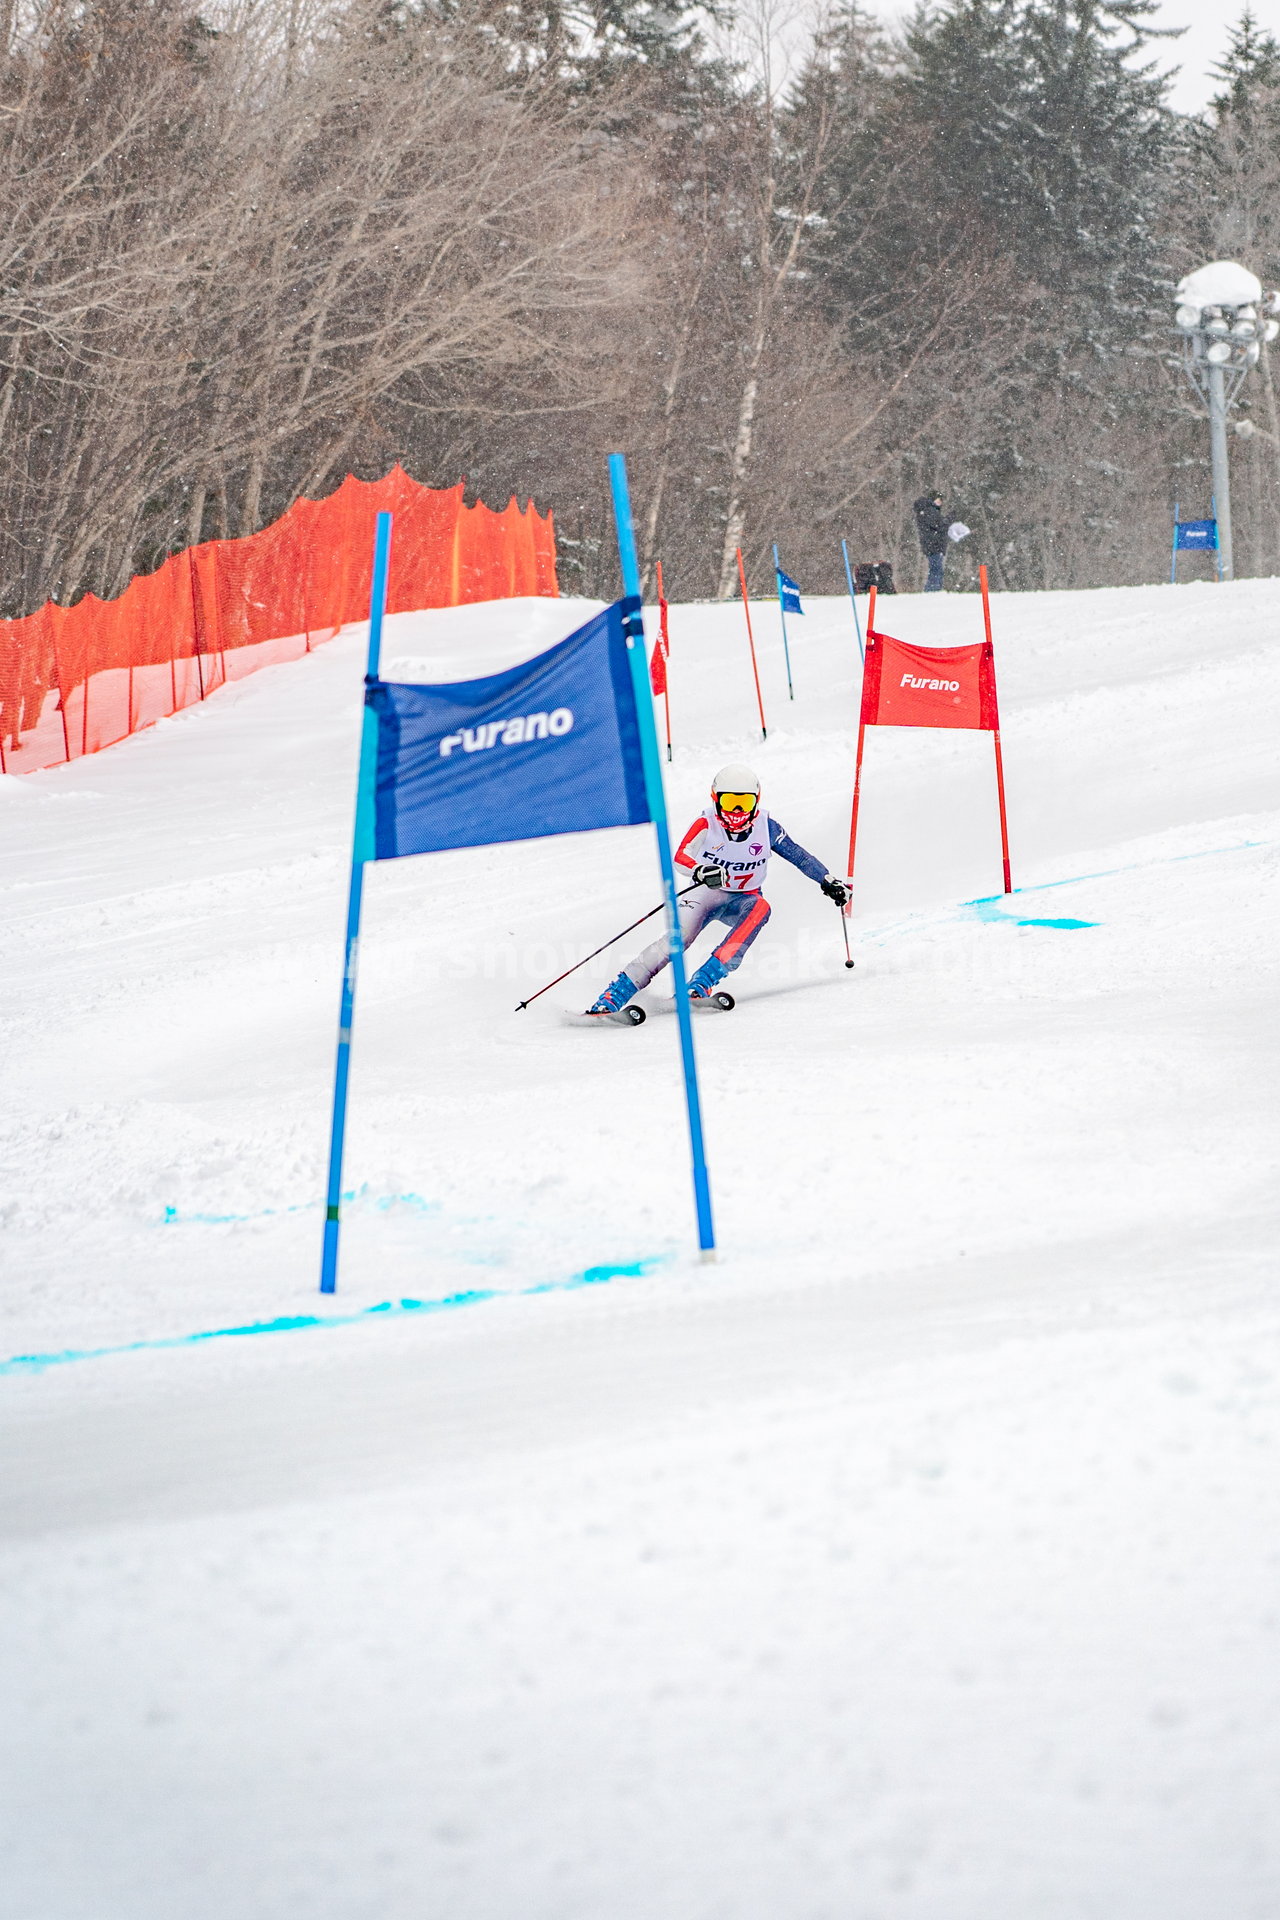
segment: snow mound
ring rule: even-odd
[[[1236,307],[1258,303],[1262,297],[1262,284],[1256,275],[1238,263],[1230,261],[1219,261],[1210,263],[1184,277],[1177,287],[1175,297],[1176,304],[1199,307],[1214,306]]]

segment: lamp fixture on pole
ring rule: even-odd
[[[1251,368],[1258,364],[1263,342],[1273,340],[1280,329],[1280,294],[1265,295],[1258,277],[1236,262],[1213,262],[1182,279],[1175,292],[1175,322],[1182,339],[1184,368],[1193,387],[1207,405],[1210,427],[1215,519],[1218,523],[1219,577],[1229,581],[1234,575],[1227,432],[1227,417]]]

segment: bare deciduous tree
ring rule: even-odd
[[[514,84],[499,53],[475,35],[426,17],[388,26],[370,9],[324,20],[304,51],[299,10],[269,19],[260,8],[214,34],[174,0],[75,8],[45,0],[10,50],[3,81],[4,188],[0,190],[0,487],[4,487],[3,597],[12,611],[90,585],[117,592],[137,564],[203,532],[207,501],[237,498],[234,524],[215,531],[248,533],[303,491],[322,489],[374,425],[380,403],[459,408],[495,383],[538,385],[573,346],[586,314],[617,306],[629,289],[619,258],[631,191],[609,148],[584,141],[584,118],[534,84]]]

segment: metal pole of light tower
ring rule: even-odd
[[[1220,365],[1210,364],[1208,368],[1208,386],[1213,487],[1218,528],[1218,568],[1220,580],[1234,580],[1234,573],[1227,431],[1227,411],[1224,370]]]

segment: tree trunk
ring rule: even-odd
[[[744,524],[743,490],[752,452],[754,420],[758,386],[757,370],[763,349],[763,336],[758,335],[750,370],[739,401],[738,422],[731,472],[731,490],[722,551],[717,598],[723,601],[732,597],[736,573],[736,550],[741,546]]]
[[[643,564],[642,591],[648,592],[652,582],[657,555],[658,531],[671,462],[674,412],[688,350],[694,314],[701,297],[703,277],[700,273],[691,298],[687,305],[670,370],[663,389],[663,435],[657,473],[645,517],[642,545]]]
[[[201,482],[193,491],[190,503],[188,525],[188,545],[196,545],[200,542],[208,490],[206,483]]]
[[[246,480],[241,514],[240,533],[242,538],[258,530],[262,489],[264,477],[264,457],[259,451],[251,459]]]

